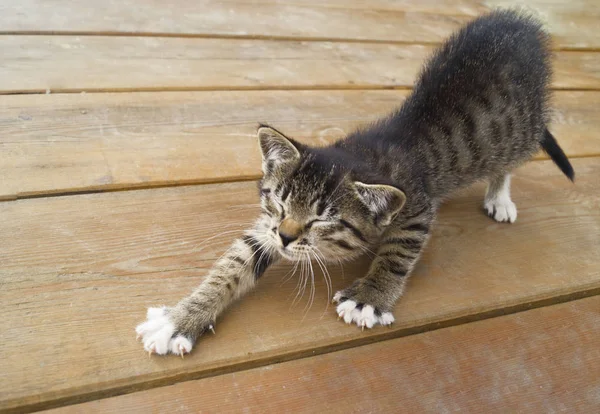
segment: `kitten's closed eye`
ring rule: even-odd
[[[312,224],[318,223],[322,223],[327,221],[325,220],[319,219],[316,219],[312,220],[305,225],[305,229],[309,229],[314,225]]]
[[[285,210],[282,204],[275,200],[275,202],[279,208],[280,212],[280,220],[284,220],[286,216]]]

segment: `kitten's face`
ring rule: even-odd
[[[367,185],[350,180],[348,167],[341,165],[321,154],[294,143],[273,129],[262,126],[259,130],[263,160],[264,179],[259,183],[262,209],[266,214],[265,234],[262,238],[269,247],[275,249],[285,258],[295,261],[316,258],[324,261],[349,259],[368,251],[404,204],[404,194],[395,188],[383,185]]]

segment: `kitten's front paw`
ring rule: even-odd
[[[339,304],[336,309],[338,316],[344,320],[347,324],[355,323],[362,329],[367,328],[371,328],[378,324],[384,326],[390,326],[395,320],[391,312],[384,311],[378,306],[370,303],[355,293],[350,288],[343,291],[339,291],[333,296],[333,301]]]
[[[182,334],[183,330],[178,328],[177,324],[169,314],[169,308],[165,307],[159,308],[148,308],[147,315],[147,320],[136,327],[137,338],[141,338],[145,350],[151,354],[154,353],[161,355],[165,355],[171,353],[183,356],[191,351],[193,347],[193,339],[191,336]],[[212,324],[208,324],[206,328],[214,332],[214,328]]]

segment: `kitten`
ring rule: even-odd
[[[429,237],[438,206],[454,191],[480,180],[488,180],[489,186],[483,202],[488,215],[500,222],[515,222],[518,212],[510,197],[510,172],[543,148],[571,181],[575,177],[570,163],[548,130],[550,66],[549,37],[532,17],[513,11],[495,11],[468,24],[449,39],[426,64],[412,93],[397,111],[368,127],[357,131],[329,147],[315,148],[304,145],[267,126],[260,126],[258,130],[264,177],[259,183],[262,212],[254,227],[246,232],[214,266],[200,286],[174,307],[149,308],[146,321],[136,328],[147,352],[161,354],[173,353],[182,355],[190,352],[196,339],[208,330],[212,331],[217,317],[233,301],[252,289],[269,265],[282,258],[297,262],[313,256],[324,261],[351,259],[370,249],[377,249],[377,254],[365,276],[334,296],[339,316],[346,322],[369,328],[393,323],[392,308],[402,294],[407,280]]]

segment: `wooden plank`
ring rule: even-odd
[[[0,91],[11,93],[20,92],[40,92],[49,89],[53,92],[76,91],[191,89],[354,88],[411,87],[422,62],[432,51],[432,47],[423,45],[363,44],[348,43],[227,39],[79,36],[1,36],[0,48],[6,51],[6,59],[0,70]],[[567,70],[577,72],[576,64]],[[596,75],[581,75],[589,79]],[[576,73],[572,73],[574,79],[579,77]]]
[[[27,0],[20,2],[10,0],[3,3],[0,12],[0,26],[3,32],[69,32],[175,34],[187,34],[207,36],[225,36],[276,37],[317,39],[322,38],[345,39],[419,41],[432,42],[439,41],[459,25],[469,20],[470,16],[426,12],[420,7],[413,8],[409,2],[399,8],[377,9],[334,7],[323,7],[317,4],[292,4],[264,1],[260,5],[250,2],[211,1],[207,0],[190,3],[183,0],[174,1],[167,4],[159,1],[135,2],[110,2],[101,7],[94,3],[75,3],[63,0],[42,1],[38,0]]]
[[[3,132],[0,138],[0,200],[32,195],[178,184],[256,179],[260,176],[260,156],[255,137],[257,121],[270,122],[293,137],[310,144],[325,144],[343,136],[359,125],[375,119],[400,104],[408,91],[230,91],[214,92],[39,95],[3,97],[0,101],[0,120]],[[557,92],[555,98],[556,116],[551,128],[568,155],[574,157],[600,154],[600,140],[596,139],[600,126],[600,92]]]
[[[578,49],[597,48],[600,44],[600,32],[588,35],[583,31],[597,27],[600,20],[600,3],[594,0],[577,0],[566,2],[551,0],[528,0],[524,2],[520,2],[513,0],[484,0],[483,4],[487,9],[512,7],[523,8],[538,15],[546,25],[553,36],[555,44],[562,48],[574,48]]]
[[[49,411],[47,414],[148,412],[165,413],[175,411],[205,413],[217,413],[243,411],[248,413],[315,412],[394,412],[401,406],[403,412],[435,413],[464,411],[471,412],[595,412],[600,404],[600,323],[600,295],[590,298],[479,322],[463,325],[319,356],[180,384]]]
[[[332,0],[318,3],[310,1],[262,1],[259,5],[250,1],[199,1],[191,3],[184,0],[171,1],[167,3],[155,0],[141,3],[132,1],[90,2],[74,2],[66,0],[7,0],[0,7],[0,33],[73,33],[175,35],[263,37],[368,41],[424,42],[438,43],[475,15],[499,6],[523,6],[523,2],[500,0],[444,2],[439,7],[437,2],[386,1],[368,2],[357,0],[349,2]],[[564,3],[558,3],[552,0],[528,0],[526,7],[541,15],[548,23],[549,29],[555,36],[558,47],[596,48],[600,46],[600,33],[596,30],[600,7],[595,0],[581,0]]]
[[[411,87],[425,58],[432,53],[433,47],[426,45],[410,45],[229,39],[76,36],[1,36],[0,49],[6,53],[0,71],[0,93],[65,92],[96,91],[242,89],[405,88]],[[600,53],[559,51],[555,58],[556,77],[554,85],[561,89],[600,89]]]
[[[317,273],[317,295],[313,307],[304,312],[306,297],[296,306],[291,306],[297,281],[281,282],[291,265],[282,264],[270,270],[255,293],[231,308],[216,324],[217,335],[204,338],[187,358],[148,358],[135,338],[133,327],[144,318],[146,305],[172,304],[196,286],[217,257],[221,255],[233,237],[255,217],[257,197],[255,183],[236,183],[34,199],[0,203],[0,274],[3,314],[0,320],[0,408],[36,409],[96,398],[344,348],[511,311],[600,292],[600,267],[596,256],[600,248],[600,182],[600,163],[596,157],[574,160],[578,183],[574,186],[548,161],[531,163],[516,173],[513,183],[513,197],[520,210],[516,225],[497,224],[481,213],[483,186],[476,186],[443,207],[431,242],[395,312],[397,322],[392,329],[375,329],[364,332],[337,321],[323,282]],[[345,274],[332,266],[333,289],[342,288],[366,271],[368,263],[365,259],[347,267]]]

